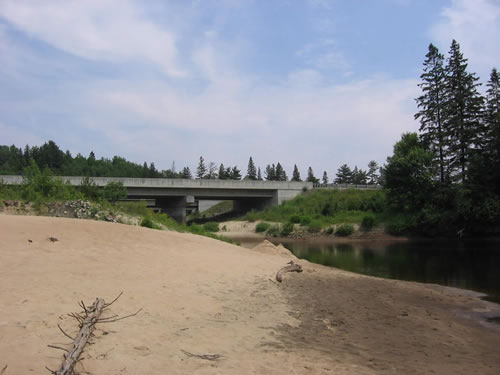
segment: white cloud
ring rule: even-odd
[[[437,39],[438,45],[442,46],[443,51],[448,52],[452,39],[458,40],[465,57],[469,59],[470,70],[478,73],[483,80],[487,80],[490,72],[493,67],[500,62],[500,48],[498,48],[498,43],[500,39],[500,2],[493,0],[453,0],[450,6],[443,9],[439,23],[435,25],[431,30],[431,37]]]
[[[178,66],[177,59],[176,37],[173,33],[160,28],[145,18],[141,17],[141,13],[131,0],[73,0],[55,1],[5,0],[0,3],[0,15],[18,28],[38,39],[69,53],[89,59],[119,62],[126,60],[151,63],[159,66],[161,70],[171,76],[178,77],[182,76],[186,73]]]

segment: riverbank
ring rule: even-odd
[[[386,233],[383,227],[375,227],[368,231],[364,231],[360,230],[359,225],[353,225],[354,231],[351,235],[345,236],[336,236],[332,234],[326,234],[325,232],[313,233],[309,232],[306,227],[302,227],[296,223],[294,231],[289,236],[283,237],[273,237],[264,232],[256,233],[256,228],[260,221],[234,221],[223,222],[219,224],[220,232],[223,236],[231,239],[236,242],[256,242],[260,240],[269,239],[273,238],[273,242],[281,240],[285,241],[290,240],[301,240],[310,242],[319,241],[317,242],[326,241],[345,242],[373,240],[380,241],[408,241],[408,237],[404,236],[394,236]],[[274,223],[270,222],[271,225],[279,225],[279,223]]]
[[[482,301],[469,292],[430,285],[368,277],[300,261],[305,271],[300,274],[287,274],[282,285],[273,281],[276,271],[294,257],[284,249],[266,243],[253,250],[190,234],[154,230],[133,226],[87,220],[0,215],[0,278],[2,285],[0,292],[0,369],[6,368],[3,375],[42,373],[45,366],[56,368],[62,356],[60,351],[49,348],[47,344],[64,345],[68,341],[58,329],[57,324],[70,334],[76,333],[76,323],[66,315],[81,309],[76,305],[82,300],[90,303],[98,296],[110,302],[120,291],[125,293],[109,310],[109,314],[123,316],[144,308],[138,315],[118,322],[98,325],[94,344],[85,349],[85,359],[76,369],[82,372],[115,374],[232,374],[237,373],[260,374],[419,374],[423,373],[456,374],[496,374],[500,369],[500,332],[498,325],[486,323],[485,318],[500,315],[497,305]],[[189,357],[183,351],[196,354],[220,354],[218,361]]]

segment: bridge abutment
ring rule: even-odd
[[[170,217],[179,222],[184,223],[186,220],[186,208],[188,201],[187,196],[169,196],[169,197],[156,198],[156,205],[161,211],[161,212],[165,213]]]

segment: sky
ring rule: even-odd
[[[341,163],[365,169],[371,159],[383,164],[403,132],[418,131],[419,124],[413,119],[416,110],[415,99],[420,93],[417,85],[429,43],[434,43],[446,57],[452,40],[456,39],[469,63],[469,69],[486,82],[493,67],[500,68],[500,0],[97,0],[0,0],[0,144],[39,145],[53,139],[62,149],[87,156],[93,150],[98,158],[118,155],[135,162],[154,162],[157,169],[190,167],[194,171],[201,155],[208,162],[238,165],[245,173],[249,157],[263,170],[267,164],[281,162],[290,176],[295,163],[304,178],[310,165],[318,178],[325,171],[333,178]]]

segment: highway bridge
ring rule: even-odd
[[[199,200],[234,200],[234,210],[243,213],[253,209],[263,209],[270,206],[280,204],[284,201],[292,199],[303,191],[314,188],[312,182],[289,182],[267,181],[239,180],[197,179],[128,178],[108,177],[92,177],[93,182],[98,186],[102,187],[111,182],[121,182],[127,190],[127,199],[154,199],[156,207],[178,221],[184,222],[186,217],[186,211],[197,209]],[[13,185],[22,184],[23,176],[0,176],[4,183]],[[64,180],[75,186],[80,185],[84,177],[74,177],[60,176]]]

